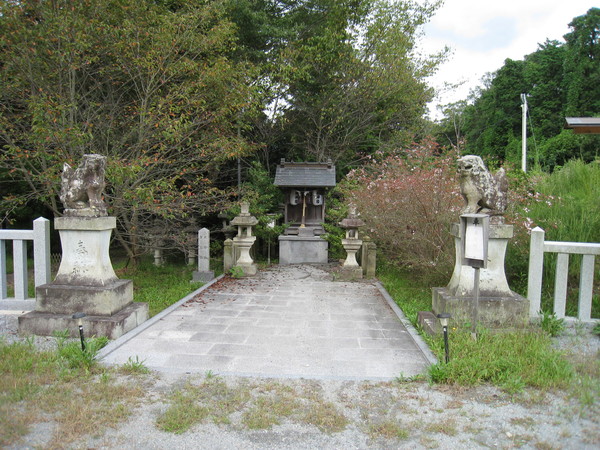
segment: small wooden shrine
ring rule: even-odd
[[[284,235],[279,237],[280,249],[280,264],[309,263],[327,263],[327,242],[319,237],[326,232],[322,225],[325,219],[325,193],[327,189],[336,186],[335,167],[331,160],[325,163],[309,162],[287,162],[283,158],[277,168],[274,184],[283,190],[285,199],[284,212],[284,221],[288,226]]]

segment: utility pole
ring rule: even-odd
[[[526,134],[527,124],[527,94],[523,93],[521,95],[522,106],[521,104],[522,110],[522,171],[527,173],[527,138]]]
[[[241,158],[239,155],[237,158],[237,174],[238,194],[242,195],[241,194],[241,187],[242,183],[241,176]],[[241,138],[241,127],[238,119],[237,130],[237,137],[239,141]]]

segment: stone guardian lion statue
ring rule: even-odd
[[[98,154],[87,154],[83,156],[81,164],[77,169],[74,169],[66,162],[63,167],[61,191],[59,196],[65,208],[64,214],[67,216],[85,216],[90,217],[103,216],[107,216],[107,208],[102,196],[105,186],[105,177],[106,157]]]
[[[458,159],[458,171],[461,193],[465,201],[465,206],[461,214],[476,213],[487,214],[491,216],[490,219],[493,223],[504,223],[504,215],[507,205],[507,191],[508,185],[505,171],[502,167],[493,175],[488,171],[483,161],[479,156],[473,155],[467,155]]]

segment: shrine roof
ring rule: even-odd
[[[307,162],[287,162],[283,159],[277,167],[274,184],[280,187],[334,187],[336,184],[335,167],[331,161],[325,163]]]

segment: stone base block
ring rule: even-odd
[[[295,236],[283,235],[279,237],[279,265],[311,263],[324,264],[328,263],[328,242],[317,236]]]
[[[132,330],[148,319],[148,303],[132,303],[112,316],[88,315],[82,319],[82,323],[85,337],[98,336],[105,336],[113,340]],[[72,314],[58,314],[46,312],[33,311],[18,317],[18,330],[20,335],[27,335],[31,334],[45,336],[51,336],[56,331],[70,330],[70,337],[79,337],[78,320],[72,318]]]
[[[340,280],[355,280],[363,278],[363,269],[359,266],[347,267],[349,266],[341,266],[337,272]]]
[[[237,264],[234,266],[234,270],[236,267],[241,269],[243,271],[243,275],[241,275],[245,277],[248,276],[252,276],[256,275],[257,271],[257,265],[253,263],[251,264]]]
[[[214,273],[214,271],[194,271],[192,274],[192,282],[201,282],[205,283],[210,281],[215,278]]]
[[[430,311],[419,311],[417,317],[417,321],[424,331],[430,335],[438,335],[442,333],[442,328],[440,324],[439,319]]]
[[[74,286],[50,283],[36,287],[36,312],[71,315],[78,312],[82,312],[90,316],[111,316],[120,311],[133,301],[133,284],[131,280],[117,280],[104,286]]]
[[[519,327],[526,326],[529,320],[529,300],[516,293],[512,292],[513,296],[495,297],[479,297],[478,322],[482,325],[489,328],[500,328]],[[471,322],[472,313],[473,297],[457,297],[450,294],[447,288],[438,287],[432,289],[432,307],[434,315],[444,312],[452,314],[451,323],[462,324]]]

